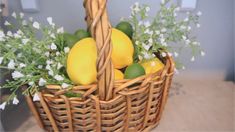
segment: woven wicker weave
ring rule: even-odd
[[[87,86],[74,86],[71,90],[75,93],[81,93],[82,97],[73,97],[69,98],[63,95],[69,89],[63,89],[59,86],[55,85],[48,85],[44,90],[39,93],[40,101],[33,102],[31,96],[26,96],[27,101],[33,114],[42,128],[48,131],[118,131],[148,131],[155,127],[159,123],[167,97],[168,92],[172,79],[174,68],[174,64],[170,56],[165,57],[165,65],[164,69],[156,73],[151,74],[139,77],[131,80],[129,79],[114,81],[113,68],[111,60],[111,54],[112,50],[110,38],[111,38],[111,26],[108,19],[106,8],[106,0],[84,0],[84,6],[86,10],[86,21],[94,39],[96,40],[98,52],[97,67],[98,73],[97,78],[98,82]]]

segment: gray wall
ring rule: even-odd
[[[234,36],[235,28],[233,29],[233,11],[233,0],[198,0],[197,10],[204,12],[201,18],[201,29],[195,31],[198,36],[198,38],[206,52],[206,56],[204,58],[200,58],[192,63],[188,62],[189,58],[185,63],[188,70],[195,71],[214,71],[221,72],[227,75],[228,80],[233,78],[234,72],[234,55],[233,40],[235,43]],[[37,20],[41,22],[46,22],[46,17],[51,16],[58,25],[63,25],[67,31],[72,32],[79,28],[84,28],[86,25],[84,21],[84,10],[82,4],[82,0],[39,0],[41,9],[39,13],[31,14],[27,14],[27,16],[33,16]],[[118,0],[109,0],[108,6],[110,19],[112,24],[115,25],[119,20],[121,16],[128,17],[130,13],[130,5],[134,3],[136,0]],[[140,3],[145,3],[151,5],[151,15],[159,9],[160,0],[139,0]],[[9,0],[10,12],[15,11],[21,11],[21,8],[19,0]]]

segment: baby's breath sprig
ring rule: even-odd
[[[191,12],[186,12],[186,17],[182,20],[177,17],[178,12],[181,9],[169,0],[162,0],[160,5],[160,9],[153,18],[149,17],[148,12],[150,11],[150,7],[147,5],[140,5],[137,1],[131,8],[131,16],[126,20],[130,22],[133,26],[134,30],[133,37],[133,42],[135,45],[136,53],[135,57],[136,61],[143,60],[147,60],[155,57],[155,53],[161,51],[163,58],[166,54],[163,52],[168,52],[169,54],[174,56],[176,63],[178,68],[184,69],[185,68],[182,63],[179,62],[178,56],[186,49],[190,49],[192,54],[191,61],[195,60],[196,55],[200,53],[203,57],[206,53],[201,49],[200,44],[196,39],[196,37],[192,35],[192,30],[193,26],[200,28],[199,19],[202,13],[200,11],[195,14]]]
[[[66,61],[67,55],[70,49],[59,39],[63,39],[63,27],[58,28],[54,23],[51,17],[47,18],[48,25],[45,26],[36,21],[31,18],[28,20],[24,19],[24,13],[16,14],[14,11],[11,16],[15,19],[14,24],[8,21],[4,21],[5,28],[9,30],[5,32],[0,28],[0,70],[8,71],[11,75],[12,79],[7,81],[4,85],[1,86],[1,89],[8,89],[11,91],[11,95],[0,105],[0,109],[4,109],[6,104],[10,104],[11,100],[14,105],[19,103],[16,92],[20,91],[22,86],[27,85],[26,89],[23,89],[22,95],[26,95],[29,94],[34,95],[34,100],[39,99],[37,92],[47,84],[57,84],[62,86],[67,87],[72,84],[67,76],[65,71],[66,67]]]

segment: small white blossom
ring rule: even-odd
[[[40,26],[38,22],[34,22],[33,25],[34,28],[39,29],[40,29]]]
[[[14,71],[12,74],[12,78],[14,79],[18,79],[19,78],[24,77],[24,73],[23,75],[22,73],[18,71]]]
[[[5,35],[3,31],[0,31],[0,39],[2,39],[6,36]]]
[[[185,40],[187,39],[187,37],[183,35],[182,34],[182,39]]]
[[[48,64],[47,63],[46,68],[47,70],[51,70],[51,66]]]
[[[176,52],[174,52],[174,56],[177,57],[178,57],[178,53]]]
[[[3,57],[0,57],[0,63],[1,65],[3,61]]]
[[[42,69],[43,66],[42,65],[38,65],[38,68],[41,69]]]
[[[144,26],[147,27],[149,27],[151,25],[149,21],[145,21],[147,22],[144,22]]]
[[[197,16],[201,16],[202,14],[201,10],[200,12],[199,10],[197,13]]]
[[[64,50],[65,53],[67,53],[71,50],[70,49],[69,47],[65,47]]]
[[[33,101],[40,101],[40,97],[39,97],[38,93],[35,93],[33,99]]]
[[[186,45],[188,45],[192,42],[188,39],[186,40],[185,41]]]
[[[45,52],[45,56],[48,57],[49,57],[50,53],[49,52]]]
[[[174,13],[174,17],[177,17],[178,16],[177,13]]]
[[[165,4],[165,0],[161,0],[161,4]]]
[[[50,71],[49,69],[48,74],[52,76],[54,75],[54,72],[51,70]]]
[[[45,81],[42,77],[41,79],[40,77],[38,85],[40,86],[44,86],[46,83],[46,79]]]
[[[161,33],[159,32],[161,31],[157,30],[154,32],[158,35]]]
[[[50,36],[52,38],[56,38],[54,33],[51,33]]]
[[[11,31],[7,31],[7,36],[12,37],[13,35]]]
[[[62,83],[61,87],[64,89],[69,87],[70,85],[66,83]]]
[[[65,79],[60,75],[56,74],[58,75],[54,75],[56,76],[54,77],[57,81],[61,81]]]
[[[153,43],[153,39],[151,38],[147,41],[151,44]]]
[[[14,69],[15,68],[15,64],[14,60],[10,60],[10,62],[8,64],[8,69]]]
[[[4,110],[6,105],[6,102],[3,102],[0,106],[0,110]]]
[[[22,39],[22,43],[25,44],[29,42],[29,39]]]
[[[46,63],[47,64],[49,65],[53,63],[53,61],[51,60],[47,60]]]
[[[185,18],[184,21],[187,22],[189,21],[189,18]]]
[[[15,96],[12,103],[15,105],[16,105],[20,102],[19,101]]]
[[[21,12],[20,14],[20,18],[23,18],[24,17],[24,13]]]
[[[47,17],[47,22],[51,25],[53,25],[53,22],[52,17]]]
[[[149,45],[143,44],[144,49],[148,51],[151,46]]]
[[[22,25],[25,25],[23,26],[27,25],[27,21],[25,20],[23,20],[22,23]]]
[[[161,53],[162,57],[166,57],[168,55],[164,52]]]
[[[17,38],[21,38],[21,35],[17,33],[14,33],[14,37]]]
[[[191,29],[191,27],[189,25],[187,30],[190,31]]]
[[[185,66],[183,66],[182,69],[185,70]]]
[[[162,43],[163,46],[167,46],[167,43],[165,42]]]
[[[60,54],[61,53],[57,51],[56,54],[56,56],[59,56]]]
[[[144,58],[147,59],[151,59],[152,56],[146,52],[144,54]]]
[[[181,30],[185,30],[186,28],[186,26],[182,25],[180,27]]]
[[[201,51],[201,56],[205,56],[205,52],[203,51]]]
[[[28,85],[33,86],[34,84],[34,82],[32,81],[28,83]]]
[[[195,61],[195,57],[193,56],[191,59],[192,62]]]
[[[191,14],[189,13],[191,12],[186,12],[187,15]]]
[[[13,12],[12,15],[13,18],[16,18],[17,17],[15,12]]]
[[[12,25],[7,21],[5,21],[4,25],[7,26]]]
[[[20,63],[19,66],[21,68],[25,67],[27,66],[23,63]]]
[[[62,27],[60,28],[58,28],[57,31],[58,34],[63,33],[64,33],[64,28]]]
[[[56,50],[57,48],[57,47],[53,42],[50,47],[51,50]]]
[[[139,26],[143,25],[143,21],[139,21],[138,24]]]
[[[62,67],[64,66],[60,63],[58,63],[57,66],[57,70],[58,70]]]
[[[173,10],[177,12],[180,11],[180,7],[178,7]]]
[[[143,58],[142,56],[138,55],[139,60],[141,61]]]
[[[202,26],[200,24],[196,24],[196,27],[199,28]]]
[[[165,28],[161,29],[161,32],[166,32],[167,30],[168,29]]]
[[[19,57],[22,57],[22,53],[18,53],[17,56],[17,57],[21,58]]]
[[[29,17],[29,19],[32,23],[33,20],[33,17]]]
[[[150,7],[147,6],[145,9],[147,13],[148,12],[150,11]]]

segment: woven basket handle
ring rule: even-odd
[[[102,100],[108,100],[112,98],[113,94],[113,88],[114,78],[113,67],[111,59],[112,46],[111,43],[111,30],[112,28],[109,22],[106,7],[107,0],[84,0],[84,6],[86,10],[86,17],[85,19],[87,22],[88,27],[91,32],[92,36],[95,40],[96,42],[98,55],[97,62],[97,67],[98,75],[97,73],[98,87],[98,91],[99,99]]]

